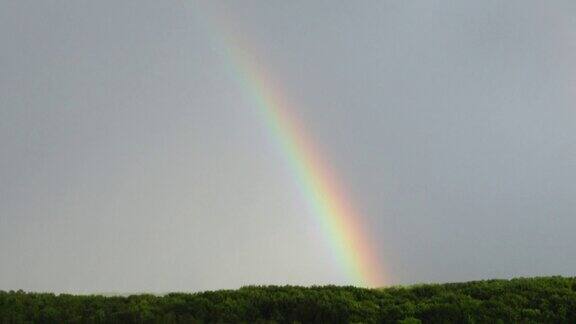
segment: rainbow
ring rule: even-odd
[[[291,168],[295,178],[315,216],[329,241],[333,254],[349,276],[353,284],[368,287],[382,286],[385,282],[383,268],[366,232],[362,227],[363,217],[355,210],[345,194],[329,164],[308,134],[278,85],[271,79],[261,63],[256,61],[251,47],[238,35],[232,36],[231,28],[219,33],[221,41],[218,48],[223,52],[227,64],[255,105],[270,134],[279,146]]]

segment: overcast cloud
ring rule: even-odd
[[[328,244],[307,210],[287,164],[253,110],[254,103],[232,74],[214,42],[224,22],[246,37],[299,116],[340,177],[379,245],[375,248],[389,272],[389,284],[454,281],[553,274],[576,275],[576,211],[576,3],[572,1],[224,1],[0,1],[0,289],[81,292],[190,291],[237,287],[248,284],[348,284],[349,280],[330,256]]]

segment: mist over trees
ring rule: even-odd
[[[462,283],[432,284],[376,289],[330,286],[307,287],[289,286],[249,286],[234,290],[225,290],[194,293],[171,293],[163,296],[141,295],[107,297],[96,295],[78,295],[42,293],[28,293],[21,291],[0,291],[0,323],[405,323],[576,323],[576,278],[550,277],[491,280]]]

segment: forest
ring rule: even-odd
[[[486,280],[461,283],[429,284],[371,289],[359,288],[351,286],[249,286],[234,290],[224,290],[193,293],[172,293],[160,296],[148,294],[124,296],[78,295],[27,292],[21,291],[0,291],[0,323],[405,323],[576,323],[576,278],[555,277],[520,278],[507,280]]]

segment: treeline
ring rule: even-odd
[[[576,323],[576,278],[544,277],[507,280],[492,280],[434,285],[423,285],[377,289],[330,286],[313,287],[281,286],[250,286],[235,290],[224,290],[191,294],[173,293],[162,296],[148,295],[136,295],[125,297],[84,296],[42,293],[28,293],[21,291],[0,292],[0,323],[356,323],[572,323]]]

